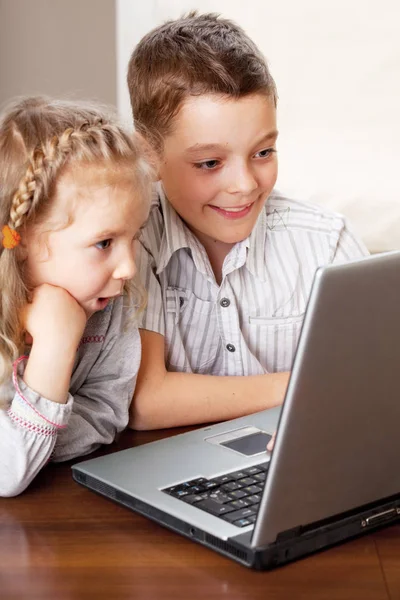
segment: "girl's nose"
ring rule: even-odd
[[[129,280],[133,278],[137,270],[136,268],[134,252],[130,251],[131,252],[126,252],[122,258],[118,263],[114,271],[114,278],[122,280]]]

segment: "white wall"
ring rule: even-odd
[[[281,0],[274,2],[263,0],[149,0],[145,4],[131,0],[117,0],[117,95],[120,112],[127,122],[131,119],[129,100],[126,85],[126,68],[132,49],[145,32],[168,18],[174,18],[193,8],[206,12],[219,12],[241,24],[265,54],[278,87],[279,97],[278,125],[280,130],[279,150],[280,168],[278,187],[298,198],[324,204],[348,215],[357,230],[373,251],[400,248],[400,178],[397,174],[400,161],[400,44],[399,40],[400,6],[397,0],[300,0]]]
[[[116,19],[115,0],[0,0],[0,105],[19,95],[44,94],[57,97],[80,98],[97,100],[103,103],[116,104]]]

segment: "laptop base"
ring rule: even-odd
[[[263,548],[251,548],[252,532],[244,532],[226,540],[219,538],[138,499],[72,467],[73,477],[76,482],[103,496],[140,514],[169,529],[220,553],[247,567],[257,570],[269,570],[310,555],[393,524],[400,522],[400,494],[378,502],[302,528],[298,527],[278,535],[276,542]]]

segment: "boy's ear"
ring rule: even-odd
[[[139,131],[135,131],[134,135],[136,136],[139,142],[142,151],[144,156],[147,161],[151,166],[155,174],[155,181],[159,180],[159,175],[160,163],[161,159],[158,153],[145,137]]]

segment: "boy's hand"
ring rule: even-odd
[[[268,442],[267,446],[267,450],[268,452],[272,452],[275,443],[276,437],[276,431],[275,431],[272,436],[271,440]]]
[[[87,318],[83,308],[79,304],[65,289],[47,284],[43,284],[34,289],[31,302],[24,308],[23,319],[27,333],[32,337],[34,345],[42,342],[48,346],[59,348],[72,348],[76,349],[85,327]]]

